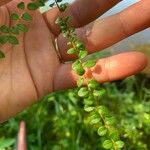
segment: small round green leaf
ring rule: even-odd
[[[96,117],[98,118],[93,118],[90,122],[91,125],[99,123],[101,121],[100,117]]]
[[[67,52],[67,54],[72,55],[70,54],[75,54],[76,52],[76,50],[74,48],[70,48]]]
[[[77,40],[76,45],[77,49],[81,50],[85,50],[85,46],[82,42],[78,41]]]
[[[17,26],[13,26],[10,28],[10,32],[17,35],[19,34],[19,31]]]
[[[81,50],[80,52],[79,50],[79,58],[81,59],[85,58],[88,54],[89,53],[85,50]]]
[[[104,89],[100,89],[102,90],[95,90],[93,91],[93,95],[96,97],[102,97],[106,92],[106,90]]]
[[[28,27],[24,24],[17,24],[18,31],[19,30],[23,32],[27,32],[28,31]]]
[[[84,79],[85,78],[80,77],[82,78],[79,78],[77,82],[77,86],[80,87],[83,85]]]
[[[89,98],[85,98],[84,100],[84,104],[90,106],[88,105],[92,105],[94,103],[93,100],[88,97]]]
[[[106,117],[105,119],[105,123],[108,125],[112,125],[116,123],[116,119],[113,117]]]
[[[56,2],[52,3],[48,6],[53,7],[54,7],[55,3]]]
[[[95,60],[87,60],[87,61],[83,63],[83,66],[87,68],[90,68],[95,66],[96,62]]]
[[[113,147],[113,142],[110,140],[105,140],[103,143],[103,147],[106,149],[112,149]]]
[[[9,27],[5,25],[3,25],[0,27],[0,31],[4,33],[9,33]]]
[[[116,141],[115,144],[116,144],[118,148],[123,148],[124,146],[124,142],[122,141]]]
[[[107,134],[107,128],[105,126],[101,126],[101,128],[100,126],[97,132],[98,132],[98,135],[103,136]]]
[[[98,113],[103,116],[105,117],[106,116],[109,114],[108,109],[104,106],[99,106],[97,109]]]
[[[82,66],[81,62],[78,60],[77,60],[73,63],[72,68],[78,75],[82,76],[85,72],[84,68]]]
[[[17,6],[17,8],[21,9],[25,9],[25,3],[24,2],[20,2]]]
[[[84,109],[86,112],[90,112],[94,110],[94,107],[86,106],[85,105]]]
[[[78,91],[78,95],[81,97],[87,97],[89,94],[88,88],[84,87],[80,88],[80,90]]]
[[[119,140],[119,134],[117,130],[112,130],[110,134],[109,133],[109,137],[115,141]]]
[[[66,16],[65,19],[65,20],[68,24],[71,20],[71,16]],[[69,30],[72,34],[75,30],[75,28],[71,27],[70,29],[69,27]]]
[[[59,7],[60,11],[64,12],[66,10],[68,3],[63,3],[65,4],[61,4]]]
[[[25,12],[22,16],[22,19],[26,21],[32,21],[33,18],[32,17],[29,13]]]
[[[7,35],[4,35],[0,36],[0,44],[4,44],[8,42],[8,38],[9,39]]]
[[[100,85],[97,81],[92,79],[93,80],[89,80],[88,83],[88,87],[91,89],[95,89],[99,87]]]
[[[38,0],[36,3],[38,7],[42,7],[46,5],[45,4],[44,2],[47,0]]]
[[[10,19],[13,20],[18,20],[19,19],[19,15],[15,13],[13,13],[10,15]]]
[[[18,39],[14,36],[13,35],[9,35],[8,38],[8,42],[13,45],[15,45],[19,44],[19,43]]]
[[[28,4],[27,7],[29,10],[36,10],[40,7],[35,3],[32,2]]]

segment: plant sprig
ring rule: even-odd
[[[23,2],[18,3],[17,8],[22,12],[19,14],[15,12],[14,12],[10,14],[10,20],[14,22],[12,23],[15,24],[10,26],[4,25],[0,26],[0,46],[2,46],[6,44],[12,44],[10,45],[14,46],[19,44],[18,36],[19,38],[20,33],[24,33],[28,32],[28,25],[27,27],[26,23],[22,23],[23,21],[26,22],[31,22],[33,18],[30,14],[29,11],[31,11],[36,10],[42,6],[45,6],[45,0],[33,0],[27,4]],[[0,51],[0,58],[5,58],[5,54],[1,48]]]
[[[89,119],[89,123],[95,127],[97,128],[97,132],[99,136],[104,137],[103,146],[105,149],[118,150],[122,149],[124,146],[124,142],[120,140],[120,139],[116,126],[116,121],[115,119],[110,113],[106,107],[100,104],[100,99],[104,96],[105,92],[105,88],[104,90],[99,83],[94,79],[88,79],[88,78],[84,76],[86,71],[86,68],[90,68],[95,66],[96,62],[95,60],[89,60],[83,61],[83,60],[88,54],[88,52],[83,42],[79,39],[75,33],[75,29],[73,27],[69,27],[68,23],[69,24],[71,20],[71,16],[68,16],[64,17],[58,17],[56,21],[56,24],[58,24],[63,35],[68,41],[67,46],[68,44],[69,48],[67,52],[70,56],[71,55],[73,54],[77,56],[77,59],[73,62],[72,69],[78,74],[79,78],[77,82],[78,88],[78,96],[82,98],[83,98],[84,104],[84,110],[89,113],[88,117]],[[56,5],[58,8],[60,12],[64,12],[66,10],[67,6],[66,4],[58,4],[63,1],[61,0],[55,0],[55,2],[50,6],[52,6]],[[84,82],[86,82],[88,87],[84,87]],[[63,5],[63,10],[62,8]]]

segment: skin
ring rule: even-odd
[[[58,26],[54,23],[56,19],[60,14],[57,8],[55,8],[43,14],[37,11],[32,13],[34,20],[28,24],[29,28],[29,33],[19,35],[20,44],[14,47],[10,45],[0,46],[6,54],[6,58],[0,61],[0,120],[2,122],[15,115],[22,110],[36,102],[40,98],[47,94],[55,91],[74,87],[77,79],[77,75],[71,71],[71,63],[61,64],[56,53],[53,39],[58,38],[58,45],[62,56],[65,61],[71,60],[75,58],[75,56],[68,56],[66,53],[67,48],[65,42],[60,33]],[[132,6],[120,13],[106,18],[94,21],[99,16],[118,3],[120,0],[76,0],[67,10],[63,15],[71,15],[73,19],[70,25],[77,28],[76,32],[80,38],[84,41],[90,53],[106,48],[119,41],[137,32],[145,29],[150,26],[150,0],[143,0]],[[139,72],[147,65],[147,59],[141,52],[126,52],[110,57],[99,60],[95,66],[87,71],[85,76],[90,77],[94,77],[97,81],[104,82],[122,79]],[[9,25],[15,24],[9,20],[9,14],[15,11],[19,13],[15,6],[20,0],[14,0],[10,2],[7,0],[0,0],[0,26],[4,24]]]
[[[20,124],[18,133],[18,137],[17,140],[18,138],[17,143],[17,150],[26,150],[27,149],[26,142],[26,126],[24,121],[23,120]]]

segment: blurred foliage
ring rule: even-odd
[[[18,125],[21,120],[25,121],[27,125],[27,135],[28,149],[31,150],[97,150],[101,149],[102,150],[101,143],[104,139],[98,137],[96,130],[89,125],[87,115],[83,109],[83,102],[77,95],[77,89],[72,90],[64,91],[51,94],[46,97],[41,101],[31,107],[20,114],[15,118],[11,119],[7,122],[0,125],[0,143],[6,142],[2,144],[10,147],[3,150],[12,150],[14,146],[14,139],[16,139],[16,135],[18,130]],[[150,145],[149,141],[150,137],[150,83],[149,79],[142,75],[130,77],[122,81],[107,83],[102,86],[107,89],[107,94],[101,99],[101,103],[108,106],[112,114],[116,117],[117,121],[118,129],[120,132],[122,139],[126,144],[125,150],[150,150]],[[10,145],[13,145],[11,149]],[[4,149],[0,147],[0,150]]]

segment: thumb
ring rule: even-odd
[[[17,150],[27,150],[26,143],[26,128],[25,123],[23,120],[20,124],[18,135],[17,148]]]
[[[0,6],[1,6],[8,3],[9,2],[13,0],[0,0]]]

